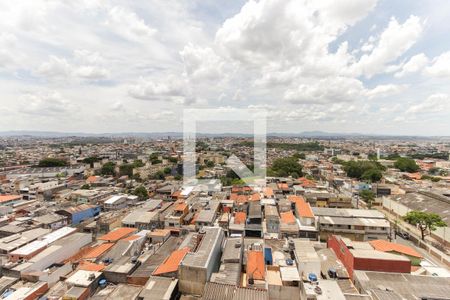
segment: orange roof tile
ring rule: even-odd
[[[120,227],[98,238],[98,240],[111,241],[116,241],[121,239],[127,236],[132,234],[132,233],[136,232],[136,229],[134,228]]]
[[[237,200],[238,196],[238,194],[236,193],[231,193],[230,196],[230,200],[235,201]]]
[[[294,195],[289,195],[287,199],[292,202],[302,201],[306,201],[305,200],[302,196]]]
[[[181,196],[181,192],[182,191],[178,190],[172,193],[172,197],[177,198]]]
[[[282,223],[287,224],[291,224],[296,223],[296,219],[292,211],[287,211],[289,212],[284,212],[280,213],[281,221]]]
[[[297,201],[295,204],[297,211],[298,215],[301,217],[310,218],[314,218],[314,214],[309,203],[302,201]]]
[[[245,224],[246,220],[246,213],[244,212],[236,212],[234,218],[234,224]]]
[[[162,274],[176,272],[178,269],[178,267],[185,255],[190,251],[189,247],[185,247],[181,249],[174,251],[168,256],[162,264],[158,266],[156,270],[151,274],[153,275],[160,275]]]
[[[374,241],[369,241],[369,242],[374,249],[385,252],[395,252],[406,255],[420,258],[424,257],[420,254],[414,249],[408,246],[383,240],[372,240]]]
[[[282,190],[286,190],[290,188],[289,187],[287,183],[277,183],[278,188]]]
[[[142,237],[139,235],[133,235],[126,237],[120,240],[129,241],[133,241]]]
[[[253,201],[259,201],[261,198],[259,193],[253,193],[250,197],[250,199],[248,200]]]
[[[248,196],[246,195],[238,195],[237,199],[234,201],[238,204],[241,204],[249,202],[248,201]]]
[[[289,195],[291,196],[288,196],[288,200],[294,203],[295,203],[295,208],[298,216],[303,217],[310,218],[314,218],[314,215],[312,210],[310,204],[306,202],[302,196],[293,195]]]
[[[113,243],[104,243],[90,249],[86,254],[84,254],[82,258],[85,259],[93,259],[97,258],[107,251],[108,250],[115,244]]]
[[[194,225],[198,217],[199,213],[198,211],[197,213],[195,213],[190,223],[192,225]]]
[[[247,267],[247,276],[248,278],[252,278],[256,280],[264,280],[265,278],[265,266],[263,252],[261,251],[257,251],[251,250],[248,252]]]
[[[0,203],[5,202],[16,200],[19,200],[23,197],[20,195],[0,195]]]
[[[90,176],[85,180],[89,183],[93,183],[97,181],[98,177],[96,176]]]
[[[265,197],[269,198],[273,196],[274,194],[273,189],[269,187],[265,187],[267,188],[264,188],[263,192]]]
[[[92,271],[98,271],[96,272],[102,271],[105,267],[105,265],[97,264],[86,261],[81,261],[78,267],[79,270]]]
[[[183,211],[187,208],[187,204],[183,202],[180,202],[176,203],[176,204],[174,208],[175,211]]]

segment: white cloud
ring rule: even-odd
[[[410,58],[409,61],[402,66],[401,71],[397,72],[394,76],[399,78],[404,76],[408,74],[416,73],[422,70],[428,63],[428,59],[426,55],[422,53],[420,53]]]
[[[174,76],[168,76],[165,78],[160,78],[156,79],[148,78],[141,78],[139,82],[129,87],[128,92],[130,96],[137,99],[144,100],[156,101],[158,100],[179,102],[183,103],[186,99],[188,92],[185,80]]]
[[[55,91],[40,91],[36,92],[31,92],[25,93],[20,96],[20,101],[24,104],[20,110],[25,113],[30,114],[44,116],[53,116],[57,115],[63,117],[70,113],[70,111],[73,107],[70,101],[62,96],[59,92]]]
[[[316,103],[323,104],[337,102],[351,102],[360,99],[363,95],[365,90],[362,82],[357,79],[344,77],[330,77],[321,79],[308,81],[294,88],[286,90],[284,97],[287,100],[294,103]]]
[[[426,68],[425,73],[432,76],[439,77],[446,77],[450,76],[450,51],[448,51],[433,59],[430,66]]]
[[[145,23],[143,19],[139,18],[135,12],[129,11],[125,7],[114,6],[108,10],[108,18],[104,24],[118,34],[124,38],[128,39],[132,41],[141,42],[147,38],[151,37],[158,31],[155,29],[150,27]]]
[[[42,63],[37,69],[37,74],[46,77],[47,79],[68,80],[71,78],[76,78],[90,80],[97,80],[109,78],[110,72],[99,64],[104,62],[103,58],[97,53],[91,53],[86,50],[77,50],[74,55],[74,59],[70,62],[65,58],[61,58],[51,55],[48,61]]]
[[[364,54],[357,63],[351,67],[356,75],[364,75],[369,78],[374,75],[385,71],[387,64],[393,62],[402,55],[413,45],[417,42],[423,31],[423,23],[419,17],[415,16],[410,16],[403,24],[399,24],[396,18],[391,18],[388,26],[381,34],[377,43],[369,54]]]
[[[408,86],[406,85],[384,84],[386,85],[379,85],[372,89],[367,91],[366,95],[370,98],[385,97],[392,95],[398,94],[405,90]]]
[[[225,61],[216,54],[212,49],[208,47],[204,48],[194,45],[190,43],[184,47],[180,54],[184,63],[186,75],[195,80],[217,80],[224,77],[224,71]]]
[[[442,113],[447,114],[450,109],[450,96],[447,94],[441,93],[437,93],[429,96],[426,100],[419,103],[411,106],[406,110],[406,114],[417,114],[438,113]]]

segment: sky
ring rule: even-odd
[[[0,131],[23,130],[100,133],[109,132],[149,132],[182,131],[184,118],[190,118],[185,109],[211,109],[227,112],[249,109],[268,110],[267,129],[271,132],[297,133],[305,131],[405,135],[450,135],[450,0],[320,0],[262,0],[258,1],[222,0],[167,0],[117,1],[83,0],[74,1],[34,0],[13,1],[3,0],[0,5]],[[223,122],[215,129],[224,132],[236,132],[241,128],[232,122]],[[198,126],[198,131],[207,132],[214,126]]]

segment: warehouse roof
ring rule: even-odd
[[[354,279],[358,286],[360,286],[363,291],[370,293],[381,290],[389,290],[394,292],[401,296],[404,299],[410,300],[425,299],[447,299],[450,294],[450,278],[430,276],[423,276],[400,273],[391,273],[367,271],[360,271],[358,270],[354,272]],[[379,300],[387,300],[392,298],[384,297]]]
[[[376,210],[353,209],[339,208],[314,207],[311,208],[315,216],[321,216],[344,217],[347,218],[368,218],[385,219],[385,215],[382,213]]]
[[[139,298],[147,300],[168,300],[172,299],[172,294],[173,294],[178,283],[178,280],[173,278],[169,278],[153,276],[150,276],[145,286],[139,294]]]

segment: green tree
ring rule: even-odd
[[[422,240],[425,240],[425,236],[431,234],[431,232],[435,230],[439,227],[443,227],[447,226],[447,225],[438,214],[425,212],[421,211],[409,211],[403,219],[410,224],[417,226],[421,232],[421,236]]]
[[[298,159],[306,159],[306,157],[305,153],[299,152],[296,153],[292,156]]]
[[[83,163],[91,165],[90,166],[90,168],[93,168],[94,167],[94,163],[100,161],[100,158],[93,156],[92,157],[88,157],[83,160]]]
[[[119,166],[119,170],[120,176],[124,176],[125,175],[131,178],[133,174],[133,164],[123,164]]]
[[[85,190],[89,190],[90,189],[90,185],[89,184],[85,184],[81,186],[81,189]]]
[[[59,167],[68,166],[68,162],[67,161],[63,159],[53,158],[45,158],[41,160],[40,160],[38,164],[38,167]]]
[[[363,160],[361,161],[349,161],[343,163],[343,168],[346,172],[348,177],[359,179],[363,179],[363,174],[367,178],[377,179],[381,173],[385,168],[381,164],[376,161]],[[381,172],[372,171],[377,170]]]
[[[181,180],[182,180],[183,176],[182,178],[182,175],[178,174],[174,176],[174,179],[178,181]]]
[[[115,163],[111,162],[108,162],[104,164],[101,169],[100,172],[101,175],[109,175],[114,176],[115,174]]]
[[[280,158],[275,160],[272,165],[268,172],[271,176],[282,177],[292,176],[293,174],[297,176],[303,176],[302,167],[298,162],[298,159],[294,157],[288,157],[286,158]]]
[[[375,195],[373,191],[371,190],[363,190],[359,192],[359,196],[366,202],[368,208],[371,209],[372,207],[373,202],[375,199]]]
[[[137,159],[139,160],[134,160],[133,165],[134,168],[139,168],[144,166],[145,164],[141,161],[143,160]]]
[[[161,170],[157,171],[153,176],[153,179],[160,180],[164,180],[165,178],[164,172]]]
[[[420,168],[413,159],[401,157],[402,158],[398,158],[394,164],[395,167],[403,172],[407,172],[412,173],[417,172]]]
[[[163,171],[164,173],[165,174],[169,174],[173,171],[172,170],[170,167],[166,167],[166,169],[165,167]]]
[[[205,163],[206,167],[211,168],[213,168],[215,165],[213,161],[211,161],[207,160]]]
[[[138,196],[139,200],[142,201],[146,200],[148,197],[148,192],[146,188],[142,185],[136,187],[132,193],[134,195]]]
[[[172,163],[177,163],[178,161],[179,160],[175,157],[168,157],[168,161]]]
[[[382,172],[378,169],[370,169],[366,171],[365,171],[361,177],[361,179],[371,182],[377,182],[381,180],[382,176]]]

